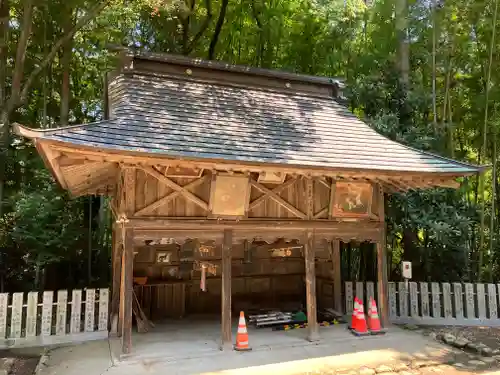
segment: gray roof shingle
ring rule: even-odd
[[[460,175],[478,172],[478,167],[419,151],[390,140],[379,134],[329,97],[314,97],[296,93],[276,92],[255,88],[233,86],[134,73],[127,73],[117,77],[110,87],[112,107],[112,120],[47,133],[41,138],[107,149],[144,152],[178,158],[215,159],[255,163],[262,163],[340,169],[445,173]]]

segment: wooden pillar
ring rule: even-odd
[[[134,256],[133,239],[133,229],[129,228],[125,229],[125,238],[123,250],[122,273],[122,293],[121,298],[123,302],[123,315],[122,338],[122,350],[123,354],[130,354],[132,346],[131,340],[132,332],[132,314],[133,292],[133,260]]]
[[[306,288],[307,312],[308,326],[309,331],[308,336],[308,341],[315,341],[319,340],[318,326],[317,321],[316,283],[315,264],[313,233],[309,231],[306,234],[306,239],[304,244],[304,248]]]
[[[122,253],[121,251],[122,247],[119,240],[121,235],[120,230],[117,224],[113,224],[112,233],[112,289],[110,309],[110,336],[117,336],[119,332],[118,325],[120,305],[121,268],[121,261]]]
[[[381,322],[384,327],[388,325],[389,321],[388,312],[388,299],[387,295],[388,289],[387,264],[386,250],[385,243],[377,242],[377,256],[378,282],[377,281],[378,288],[378,307],[380,314]]]
[[[333,286],[334,308],[335,311],[341,314],[343,313],[342,302],[342,292],[341,269],[340,246],[340,240],[333,240],[331,246],[332,273]]]
[[[379,196],[378,203],[378,215],[381,222],[380,238],[376,245],[377,253],[377,274],[378,296],[378,307],[382,325],[386,327],[389,323],[388,308],[388,278],[387,261],[386,238],[385,209],[385,202],[383,189],[379,184],[378,189]]]
[[[221,343],[220,350],[228,350],[232,349],[232,339],[231,294],[231,257],[233,234],[232,229],[225,229],[224,234],[222,248],[222,282],[221,305],[221,310],[222,314],[221,319]]]

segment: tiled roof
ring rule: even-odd
[[[242,87],[137,73],[129,73],[120,75],[110,86],[112,109],[112,120],[44,133],[41,138],[106,149],[144,152],[176,158],[206,159],[338,169],[371,170],[468,174],[478,172],[478,167],[420,151],[390,140],[377,132],[329,97],[312,97],[307,94],[280,92],[250,87]]]

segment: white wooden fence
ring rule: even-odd
[[[15,347],[46,345],[92,340],[108,337],[108,322],[109,288],[96,289],[74,290],[70,292],[66,290],[22,293],[6,293],[0,294],[0,349]]]
[[[388,289],[388,303],[390,322],[395,323],[409,323],[433,325],[483,326],[500,327],[499,311],[500,284],[445,283],[409,282],[407,286],[406,282],[389,282]],[[366,313],[368,305],[369,297],[372,296],[377,299],[376,285],[372,282],[345,282],[345,295],[346,310],[349,315],[352,311],[354,295],[364,302]]]

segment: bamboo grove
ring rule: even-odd
[[[498,280],[500,273],[500,241],[498,233],[500,218],[500,190],[497,170],[498,128],[500,124],[500,40],[497,29],[499,0],[413,0],[221,0],[0,0],[0,286],[0,290],[69,287],[107,283],[109,266],[109,229],[111,220],[106,198],[69,199],[53,182],[31,144],[12,135],[10,125],[16,121],[34,127],[48,128],[66,124],[96,121],[104,115],[104,73],[113,69],[116,49],[124,47],[188,55],[266,68],[277,68],[300,73],[339,77],[346,81],[342,101],[355,113],[384,135],[409,145],[445,156],[493,166],[484,176],[467,178],[458,191],[442,189],[391,196],[387,207],[388,245],[392,280],[400,278],[398,264],[403,259],[413,261],[415,280],[450,281]],[[348,279],[368,278],[373,257],[369,247],[352,245],[343,263],[349,263]]]

